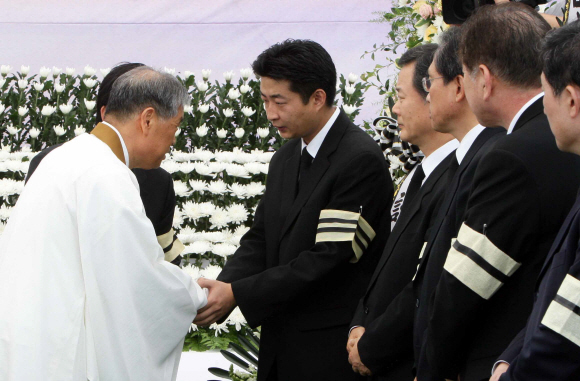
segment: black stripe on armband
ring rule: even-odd
[[[465,255],[478,265],[489,274],[501,282],[505,284],[510,278],[494,267],[477,253],[468,247],[462,244],[456,239],[452,246],[459,252]]]
[[[570,310],[575,313],[575,314],[580,316],[580,307],[572,302],[571,302],[565,298],[557,294],[556,295],[553,301],[555,301],[564,307]]]
[[[356,231],[356,227],[351,228],[339,227],[327,227],[323,228],[318,228],[317,230],[317,234],[319,233],[332,232],[347,233],[351,233]]]
[[[320,219],[319,220],[319,224],[328,223],[339,223],[346,224],[357,225],[358,221],[356,220],[349,220],[337,218],[322,218]]]
[[[166,253],[170,251],[173,247],[173,245],[175,241],[175,238],[170,245],[164,248],[163,249],[164,253]]]

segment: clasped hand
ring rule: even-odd
[[[349,354],[349,362],[352,366],[353,371],[360,374],[364,376],[369,376],[373,374],[362,362],[358,350],[358,343],[365,331],[365,327],[355,327],[350,333],[349,338],[347,344],[347,350]]]
[[[208,289],[209,293],[207,298],[208,302],[206,306],[198,311],[197,315],[193,323],[194,323],[200,326],[208,326],[221,318],[230,312],[236,306],[236,302],[232,290],[231,284],[209,279],[201,278],[197,281],[200,287]]]

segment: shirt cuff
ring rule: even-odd
[[[356,325],[352,327],[351,327],[348,334],[348,337],[350,337],[350,335],[353,329],[360,327],[361,327],[363,326]]]
[[[509,366],[510,364],[506,361],[502,360],[498,360],[493,366],[492,368],[491,375],[493,376],[494,373],[496,369],[499,364],[504,363],[508,365]]]

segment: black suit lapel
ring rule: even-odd
[[[423,198],[429,196],[438,180],[448,171],[450,162],[455,159],[455,150],[444,159],[441,162],[429,176],[423,185],[415,198],[410,205],[408,212],[404,211],[395,225],[388,239],[383,253],[369,284],[369,290],[371,289],[379,274],[391,255],[393,250],[402,234],[405,230],[412,219],[420,210]]]
[[[544,110],[543,105],[543,96],[542,96],[529,106],[522,114],[519,118],[514,127],[514,131],[516,131],[522,127],[532,119],[543,113]]]
[[[346,129],[350,125],[350,120],[342,110],[337,119],[330,129],[313,161],[307,174],[304,179],[300,179],[301,183],[300,190],[290,208],[281,230],[280,239],[282,239],[287,230],[292,224],[298,215],[302,207],[309,198],[318,183],[330,166],[330,162],[328,158],[336,149]],[[292,186],[296,187],[296,180]],[[300,156],[298,153],[298,162]]]
[[[297,184],[301,149],[300,139],[296,139],[298,143],[294,149],[292,149],[293,154],[285,161],[283,171],[283,182],[281,198],[280,214],[279,219],[281,226],[286,219],[290,209],[296,197]]]

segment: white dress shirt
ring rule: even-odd
[[[543,96],[544,96],[544,92],[542,92],[537,95],[528,101],[518,112],[515,116],[510,124],[508,129],[507,132],[508,135],[512,133],[515,126],[517,122],[523,113],[536,101]]]
[[[310,143],[306,144],[302,138],[302,145],[301,152],[306,146],[308,153],[312,156],[313,161],[324,140],[330,129],[338,117],[340,113],[340,109],[337,107],[335,107],[335,111],[327,122],[324,126],[311,141]]]
[[[485,128],[482,125],[478,124],[469,131],[461,141],[459,146],[456,151],[456,155],[458,163],[461,164],[462,161],[466,154],[469,150],[473,143],[479,135]]]

